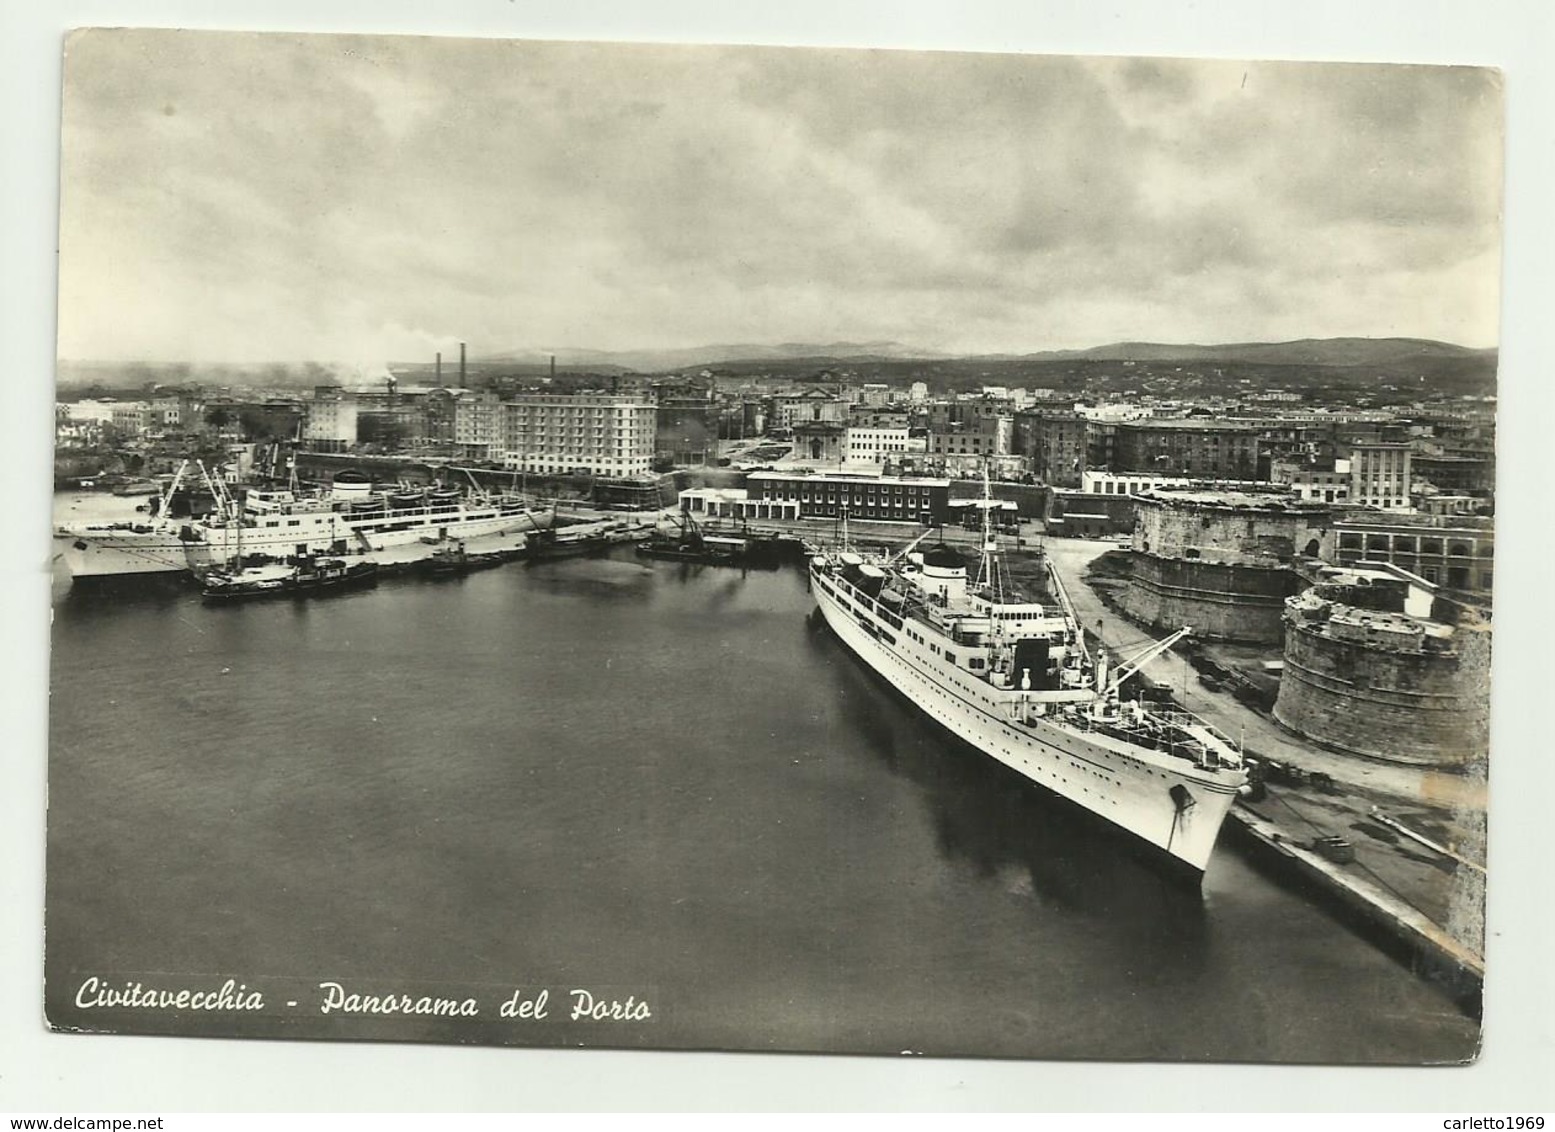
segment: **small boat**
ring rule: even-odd
[[[293,585],[294,591],[301,592],[346,588],[357,585],[376,585],[379,567],[373,562],[349,562],[339,559],[307,559],[299,561]]]
[[[469,552],[462,541],[455,545],[434,551],[425,562],[433,574],[463,574],[500,565],[517,556],[518,551],[503,550],[482,552]]]
[[[579,533],[552,529],[542,532],[536,532],[528,537],[523,552],[526,561],[546,561],[604,553],[615,542],[608,532],[597,530]]]
[[[276,563],[211,571],[203,580],[202,597],[209,601],[224,601],[281,595],[288,592],[290,583],[296,574],[296,568],[290,564]]]
[[[735,564],[741,557],[740,540],[723,537],[705,535],[688,513],[672,517],[680,529],[672,532],[657,532],[649,539],[637,543],[636,552],[640,557],[711,564]]]
[[[728,564],[736,561],[736,557],[731,550],[710,545],[707,540],[697,539],[689,540],[653,539],[637,543],[636,553],[642,557],[676,561],[696,562],[710,564]]]
[[[340,559],[317,559],[309,557],[288,562],[259,564],[212,571],[203,578],[202,598],[217,602],[278,596],[305,595],[321,591],[349,588],[359,585],[376,584],[378,568],[375,563],[365,562],[348,563]]]
[[[426,495],[424,491],[404,489],[390,492],[386,496],[389,507],[394,510],[411,510],[423,507],[426,503]]]

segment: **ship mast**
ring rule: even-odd
[[[991,489],[987,463],[983,464],[983,489],[981,525],[982,535],[981,555],[976,583],[977,588],[990,590],[993,600],[1002,604],[1004,598],[997,537],[991,521],[992,502]]]

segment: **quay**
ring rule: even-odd
[[[1391,764],[1324,749],[1294,735],[1226,689],[1191,686],[1187,661],[1169,652],[1146,663],[1141,671],[1155,684],[1168,686],[1182,705],[1241,743],[1244,755],[1263,772],[1257,799],[1243,798],[1232,808],[1222,834],[1227,847],[1306,892],[1312,899],[1386,949],[1409,959],[1419,974],[1443,983],[1470,1012],[1477,1012],[1483,982],[1486,780],[1471,767],[1466,773]],[[1090,584],[1089,566],[1116,545],[1105,541],[1051,537],[1033,522],[1022,525],[1007,564],[1018,574],[1022,558],[1039,549],[1054,562],[1088,634],[1123,656],[1158,639],[1105,604],[1103,594]],[[818,543],[834,542],[841,531],[830,519],[763,520],[746,525],[727,519],[703,518],[703,529],[782,535]],[[923,532],[917,525],[851,520],[848,525],[849,541],[863,547],[903,547]],[[948,524],[934,537],[975,551],[981,533]]]
[[[1417,961],[1417,972],[1441,982],[1475,1014],[1484,976],[1484,954],[1420,910],[1374,872],[1370,877],[1360,875],[1347,863],[1333,861],[1293,834],[1291,828],[1269,818],[1264,807],[1242,801],[1232,810],[1222,833],[1251,859],[1299,880],[1326,904],[1369,934],[1381,932],[1384,945],[1395,944]],[[1483,898],[1483,884],[1463,889],[1465,903],[1475,891]]]
[[[1148,662],[1141,671],[1155,684],[1169,686],[1178,702],[1242,744],[1244,756],[1262,768],[1261,796],[1242,797],[1230,812],[1221,837],[1253,863],[1295,883],[1326,908],[1392,952],[1406,954],[1420,974],[1443,983],[1470,1011],[1477,1011],[1484,973],[1484,905],[1487,784],[1481,767],[1459,772],[1387,763],[1323,749],[1284,730],[1270,715],[1257,711],[1228,690],[1191,682],[1187,660],[1169,653]],[[1112,545],[1100,541],[1043,537],[1032,531],[1024,541],[1040,545],[1057,569],[1087,630],[1123,656],[1157,639],[1108,606],[1089,569]]]

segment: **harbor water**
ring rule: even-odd
[[[515,566],[444,580],[389,579],[371,591],[212,608],[180,586],[57,587],[53,643],[47,898],[47,1007],[55,1025],[181,1033],[1059,1058],[1418,1063],[1472,1058],[1479,1028],[1442,992],[1222,846],[1198,892],[1141,863],[1116,837],[918,718],[819,624],[803,575],[639,561],[627,547],[607,557]],[[89,978],[109,984],[284,986],[293,999],[317,987],[481,995],[479,1021],[324,1015],[309,1002],[243,1017],[95,1010],[80,999]],[[651,1019],[569,1022],[565,1013],[573,989],[651,1004]],[[504,1025],[484,1003],[548,988],[554,1025]]]

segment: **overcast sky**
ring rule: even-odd
[[[741,343],[893,341],[945,352],[1024,352],[1128,340],[1227,342],[1344,335],[1419,336],[1484,347],[1497,343],[1502,106],[1496,72],[1466,68],[1206,62],[847,51],[648,47],[437,39],[100,31],[76,36],[66,57],[62,178],[60,356],[83,359],[417,361],[468,340],[472,354],[576,347],[614,350]]]

